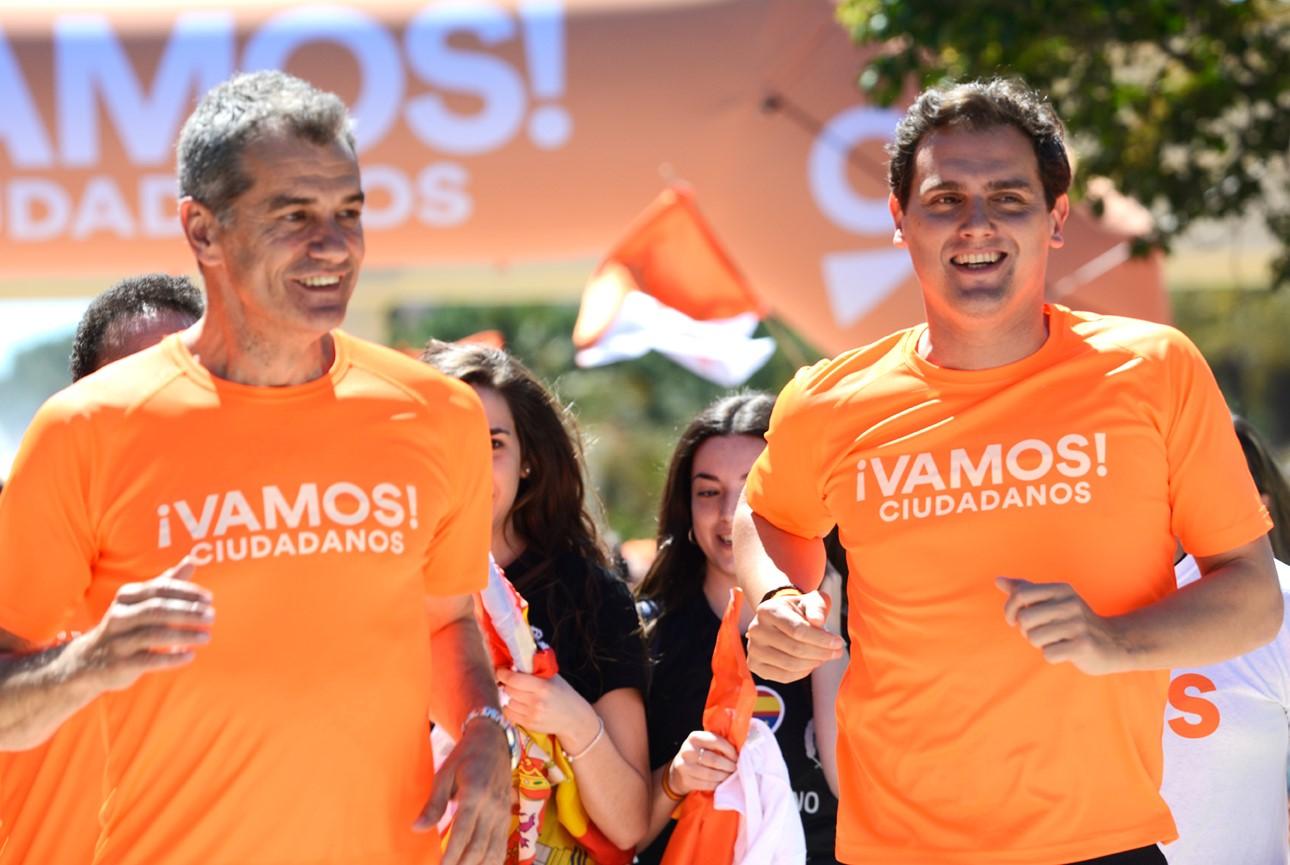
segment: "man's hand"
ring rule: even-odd
[[[451,799],[458,804],[440,865],[494,865],[504,860],[512,807],[510,755],[504,731],[490,720],[480,718],[468,723],[461,739],[436,773],[430,798],[413,828],[418,831],[430,831],[439,821]]]
[[[1074,589],[1066,583],[1034,583],[1024,580],[998,577],[995,584],[1007,597],[1004,607],[1004,615],[1008,624],[1017,627],[1028,642],[1042,650],[1045,660],[1053,664],[1069,662],[1086,674],[1101,675],[1126,671],[1129,654],[1112,619],[1095,614]]]
[[[842,638],[825,630],[829,601],[817,591],[802,595],[780,594],[760,604],[748,629],[748,663],[751,671],[761,677],[780,682],[790,682],[803,678],[824,662],[841,656],[844,645]]]
[[[128,688],[141,676],[152,671],[177,667],[192,662],[197,648],[209,642],[214,610],[211,591],[190,581],[196,569],[191,560],[185,559],[159,576],[146,582],[125,584],[119,588],[111,606],[96,626],[73,640],[67,648],[68,661],[89,677],[98,691],[119,691]]]

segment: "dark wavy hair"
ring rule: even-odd
[[[745,392],[719,398],[702,411],[683,431],[673,452],[660,502],[657,533],[658,553],[638,588],[639,599],[654,603],[662,616],[680,608],[702,591],[702,578],[706,562],[703,551],[692,538],[691,494],[694,458],[699,447],[710,438],[721,436],[746,436],[763,437],[768,429],[774,398],[764,392]]]
[[[1237,437],[1258,491],[1269,498],[1268,509],[1274,525],[1269,537],[1275,556],[1283,562],[1290,563],[1290,486],[1277,464],[1269,448],[1255,428],[1243,416],[1233,415],[1233,421]]]
[[[1047,100],[1037,92],[1018,81],[1001,78],[952,85],[943,89],[934,88],[923,92],[899,122],[892,142],[887,145],[889,189],[904,209],[910,198],[914,162],[918,147],[930,132],[950,127],[976,131],[1002,126],[1013,126],[1032,142],[1047,205],[1050,210],[1059,196],[1068,191],[1072,174],[1064,142],[1064,126]]]
[[[609,573],[608,557],[597,526],[589,510],[581,439],[572,415],[528,368],[504,350],[478,344],[461,344],[430,340],[420,358],[442,372],[475,387],[491,388],[504,398],[513,416],[523,462],[529,469],[529,476],[520,478],[515,500],[508,515],[527,552],[536,554],[538,561],[515,587],[522,594],[548,581],[555,559],[571,554],[585,563],[585,600],[578,600],[556,581],[561,602],[550,611],[555,624],[570,616],[594,663],[591,625],[601,597],[599,572]]]
[[[170,310],[194,323],[204,312],[202,292],[186,277],[154,272],[122,279],[92,300],[77,326],[69,360],[71,378],[75,382],[99,368],[106,336],[113,323],[130,318],[148,316]]]

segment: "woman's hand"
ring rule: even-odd
[[[668,784],[676,794],[684,795],[690,792],[713,790],[735,771],[738,757],[734,746],[726,740],[710,732],[699,730],[690,733],[669,765]]]
[[[600,721],[593,707],[582,697],[558,674],[548,679],[499,667],[496,672],[500,688],[506,696],[503,710],[510,721],[531,731],[556,735],[567,753],[578,753],[591,743],[599,729]]]

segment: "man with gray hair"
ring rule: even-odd
[[[32,748],[81,707],[100,713],[109,746],[98,865],[244,863],[291,865],[407,865],[440,861],[436,823],[452,798],[457,806],[444,863],[501,862],[509,816],[508,748],[516,755],[469,598],[486,580],[491,492],[487,424],[473,391],[410,359],[338,331],[361,266],[363,192],[346,110],[340,100],[281,72],[237,76],[209,92],[186,123],[179,143],[180,219],[205,284],[207,309],[197,324],[58,393],[39,411],[20,449],[0,511],[0,646],[12,653],[0,661],[0,749]],[[99,623],[82,636],[48,649],[68,609],[83,601]],[[428,746],[428,718],[458,734],[459,745],[436,776]]]

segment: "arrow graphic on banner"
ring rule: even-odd
[[[840,327],[848,327],[863,317],[893,293],[913,273],[908,254],[904,249],[893,248],[826,254],[822,260],[822,270],[828,297],[835,321]]]

